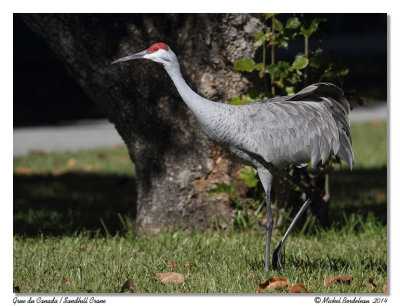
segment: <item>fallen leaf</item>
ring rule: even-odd
[[[259,293],[263,291],[264,290],[275,290],[282,289],[288,286],[290,286],[290,282],[287,281],[287,279],[280,277],[272,277],[265,282],[259,284],[259,289],[255,292]]]
[[[102,168],[102,166],[100,165],[94,164],[96,165],[87,164],[89,165],[84,166],[84,170],[89,172],[93,170],[97,170]]]
[[[20,293],[20,287],[17,285],[13,285],[13,293]]]
[[[30,168],[26,167],[17,167],[16,171],[20,174],[25,174],[25,175],[34,173],[34,170]]]
[[[304,287],[305,286],[301,284],[297,284],[291,287],[286,291],[289,293],[309,293],[309,291]]]
[[[382,200],[386,200],[387,198],[387,193],[385,192],[383,192],[379,194],[379,199]]]
[[[188,269],[190,265],[188,264],[183,264],[184,269]]]
[[[374,282],[374,278],[370,277],[372,278],[369,278],[369,285],[370,283],[374,290],[375,289],[377,288],[377,286]]]
[[[370,126],[374,127],[378,127],[382,125],[384,123],[380,120],[376,120],[372,122],[371,121]]]
[[[53,176],[59,176],[64,174],[68,171],[65,169],[60,169],[56,170],[53,170],[52,173]]]
[[[172,282],[180,284],[183,283],[184,279],[189,277],[190,276],[186,274],[186,275],[180,273],[174,272],[168,272],[164,273],[159,273],[154,276],[155,280],[159,280],[164,284]]]
[[[385,293],[387,293],[387,284],[384,284],[382,288],[382,292]]]
[[[350,284],[350,280],[352,279],[352,276],[333,276],[335,277],[330,277],[326,278],[326,285],[327,287],[330,283],[334,282],[335,284],[339,284],[343,283]]]
[[[67,167],[71,168],[75,166],[77,164],[77,160],[74,158],[70,158],[72,159],[69,159],[67,163]]]
[[[70,287],[71,287],[72,281],[70,280],[63,280],[63,284],[64,283]]]
[[[126,289],[127,290],[131,293],[135,292],[136,289],[133,283],[132,279],[128,279],[121,288],[120,293],[124,293]]]
[[[175,268],[176,269],[177,268],[177,264],[173,262],[169,262],[168,261],[167,266],[170,270],[173,270]]]

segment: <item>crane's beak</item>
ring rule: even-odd
[[[117,63],[131,60],[136,59],[144,58],[144,57],[147,53],[146,49],[145,51],[144,51],[131,55],[121,58],[112,62],[111,64],[115,64]]]

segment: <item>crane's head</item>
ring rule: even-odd
[[[131,60],[136,59],[146,59],[154,61],[164,65],[165,66],[169,65],[173,63],[177,63],[177,59],[175,53],[164,43],[160,42],[152,45],[146,50],[139,52],[135,54],[124,57],[112,62],[112,64]]]

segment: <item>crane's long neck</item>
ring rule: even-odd
[[[208,100],[202,97],[193,91],[187,84],[183,78],[180,69],[178,62],[172,63],[174,64],[164,66],[164,67],[174,83],[179,93],[183,100],[188,106],[192,110],[196,117],[200,116],[206,112],[212,111],[212,107],[216,107],[221,103],[217,103]]]

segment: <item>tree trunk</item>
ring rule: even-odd
[[[113,60],[145,49],[153,43],[161,41],[167,43],[174,51],[180,61],[182,73],[190,86],[201,95],[209,99],[223,101],[234,95],[240,95],[248,89],[249,82],[240,74],[233,70],[233,61],[245,57],[252,57],[254,53],[252,34],[258,31],[258,20],[246,14],[22,14],[21,16],[31,29],[44,39],[50,47],[65,64],[68,71],[115,126],[128,147],[131,159],[135,162],[137,183],[136,224],[154,233],[177,222],[187,227],[205,228],[217,213],[229,221],[233,217],[228,197],[220,195],[211,197],[204,191],[213,187],[213,183],[235,179],[238,166],[225,156],[219,148],[211,143],[201,131],[191,112],[181,100],[173,84],[161,66],[147,61],[136,61],[115,65],[109,65]]]

